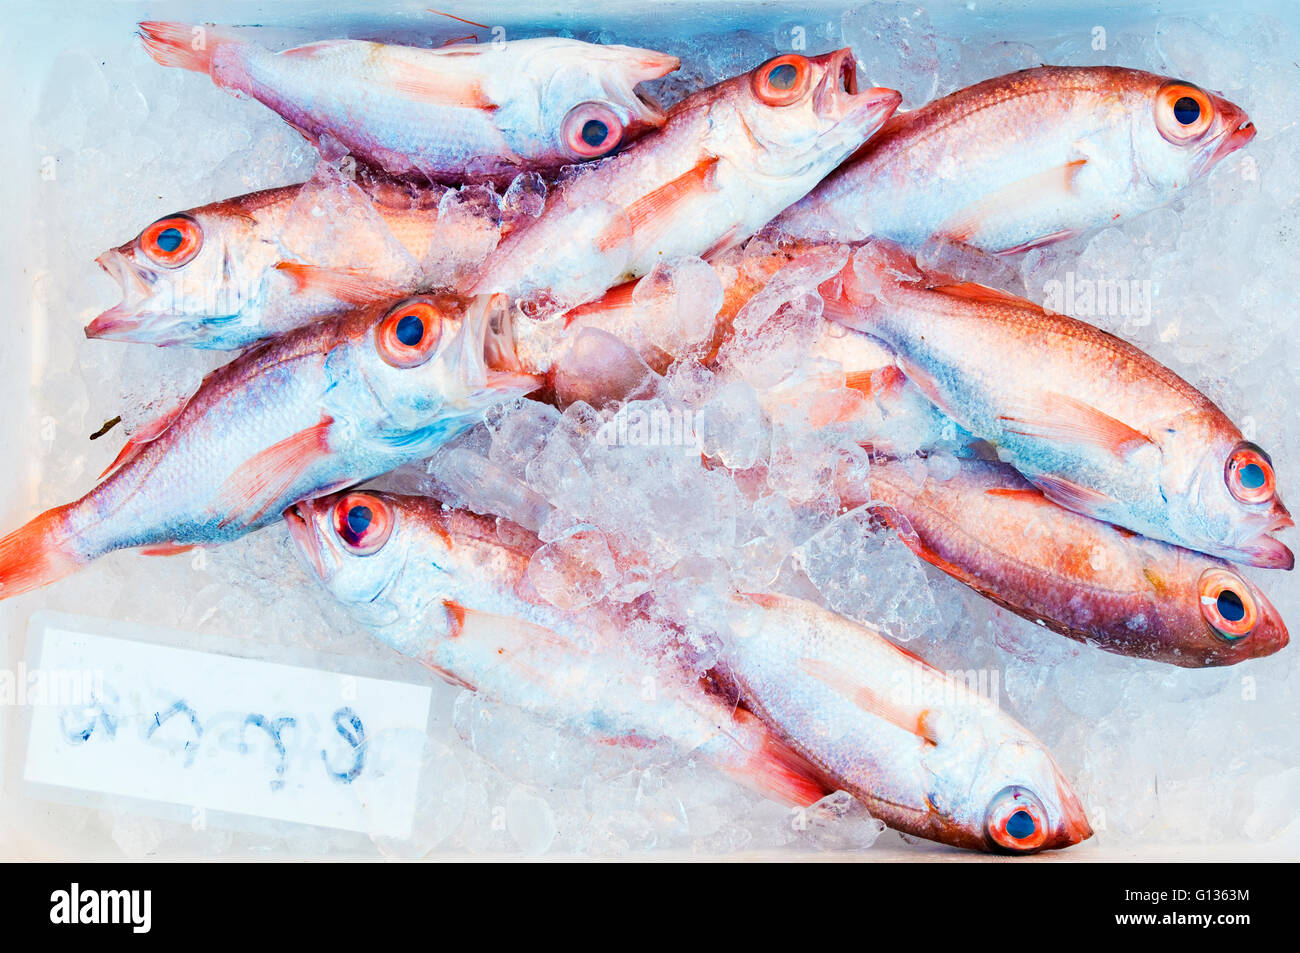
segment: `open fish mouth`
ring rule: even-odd
[[[282,514],[291,537],[297,545],[300,554],[322,582],[329,581],[319,537],[314,527],[311,517],[311,502],[304,502],[291,505]]]
[[[860,91],[857,79],[857,64],[852,50],[848,47],[811,59],[823,67],[824,73],[814,92],[814,110],[818,115],[834,119],[852,118],[863,123],[872,131],[886,120],[901,105],[902,96],[898,91],[877,86]]]
[[[1267,533],[1263,533],[1238,549],[1247,564],[1261,568],[1289,570],[1294,568],[1295,561],[1293,552],[1288,546]]]
[[[135,267],[131,261],[117,249],[112,249],[94,259],[101,269],[118,283],[123,295],[121,302],[100,314],[86,326],[85,333],[88,338],[111,340],[131,340],[144,327],[140,317],[141,307],[153,298],[153,286],[151,281]]]

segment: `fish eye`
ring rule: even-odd
[[[1198,586],[1202,615],[1219,636],[1230,642],[1238,641],[1250,635],[1258,621],[1258,608],[1249,588],[1241,577],[1231,570],[1221,568],[1207,569],[1202,575]]]
[[[1045,808],[1037,797],[1028,789],[1016,784],[1003,789],[991,801],[985,816],[986,834],[997,849],[1020,853],[1038,850],[1046,841],[1048,832]]]
[[[154,263],[163,267],[174,268],[187,264],[197,255],[202,246],[203,235],[201,227],[195,219],[185,215],[172,215],[156,221],[143,231],[137,241],[139,249]]]
[[[391,366],[399,368],[412,368],[426,363],[436,350],[441,339],[443,314],[433,302],[424,298],[412,298],[391,309],[376,327],[376,348],[381,358]]]
[[[574,107],[566,116],[561,129],[564,144],[577,159],[597,158],[610,152],[620,145],[624,132],[623,123],[615,112],[603,103],[587,102]]]
[[[333,527],[336,535],[346,550],[358,556],[367,556],[379,551],[386,543],[392,532],[393,521],[391,511],[386,502],[374,494],[360,493],[350,493],[339,499],[333,509]]]
[[[1184,96],[1175,101],[1173,108],[1174,117],[1183,126],[1191,125],[1199,119],[1201,112],[1199,103],[1191,97]]]
[[[1212,126],[1215,113],[1214,107],[1208,95],[1197,87],[1181,82],[1171,82],[1163,85],[1157,92],[1155,102],[1155,118],[1158,130],[1165,139],[1177,145],[1189,144],[1201,138]]]
[[[1234,449],[1225,465],[1225,482],[1232,496],[1240,502],[1247,504],[1262,504],[1272,500],[1276,491],[1275,475],[1271,460],[1265,452],[1254,444],[1243,442]]]
[[[809,88],[812,68],[808,59],[797,54],[787,54],[769,61],[756,69],[752,75],[751,86],[756,97],[765,104],[778,107],[790,105],[802,98]]]

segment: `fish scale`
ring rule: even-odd
[[[1237,105],[1191,86],[1215,114],[1205,131],[1189,141],[1174,141],[1160,132],[1170,124],[1168,106],[1159,93],[1176,80],[1141,71],[1114,67],[1063,67],[1044,66],[989,79],[892,118],[867,144],[807,196],[778,218],[774,227],[793,237],[845,241],[885,238],[915,252],[933,240],[952,242],[988,252],[1013,253],[1120,221],[1167,204],[1228,153],[1247,144],[1256,134],[1247,114]]]
[[[843,505],[883,504],[906,518],[904,540],[919,556],[1008,609],[1064,635],[1121,654],[1188,667],[1226,665],[1272,654],[1288,644],[1289,636],[1283,620],[1260,589],[1220,560],[1121,530],[1052,504],[1010,467],[994,462],[962,458],[955,473],[943,473],[943,479],[912,474],[905,463],[880,459],[872,463],[868,486],[841,488]],[[1250,631],[1229,636],[1217,631],[1206,617],[1207,573],[1231,587],[1243,603],[1255,607],[1258,621]]]
[[[523,395],[538,385],[536,377],[487,369],[483,354],[487,315],[484,307],[465,314],[449,303],[417,299],[360,310],[306,327],[251,349],[208,376],[179,410],[138,430],[103,480],[79,500],[46,512],[0,541],[0,599],[58,579],[108,551],[144,545],[170,547],[229,541],[273,522],[289,504],[388,472],[425,455],[479,420],[491,405]],[[409,346],[428,350],[392,356],[384,332],[388,321],[419,312],[422,338]]]
[[[504,543],[494,520],[444,508],[429,498],[366,493],[324,498],[296,505],[285,517],[303,560],[321,583],[380,640],[440,673],[444,678],[599,743],[639,748],[652,746],[678,756],[690,753],[785,802],[807,806],[831,791],[797,756],[773,737],[753,716],[703,688],[693,676],[637,654],[629,631],[613,616],[591,617],[558,610],[532,592],[526,577],[529,556],[541,542],[520,527],[511,527],[511,544]],[[339,534],[333,508],[355,499],[391,518],[391,531],[376,551],[363,555],[348,551]]]
[[[1194,387],[1132,345],[1084,323],[983,286],[922,277],[897,246],[877,241],[857,251],[828,307],[837,321],[879,339],[893,352],[900,369],[958,424],[996,447],[999,454],[1060,505],[1169,543],[1261,566],[1291,568],[1291,550],[1268,534],[1293,524],[1276,493],[1259,502],[1243,502],[1230,492],[1226,466],[1247,443],[1226,415]]]
[[[1079,802],[1048,753],[1029,732],[964,683],[935,670],[873,630],[804,601],[781,595],[763,594],[734,604],[721,666],[740,689],[742,697],[792,747],[866,805],[872,814],[897,830],[957,846],[981,850],[1018,850],[989,829],[1008,789],[1033,797],[1041,841],[1030,849],[1055,849],[1076,843],[1092,834]]]
[[[145,49],[161,64],[210,74],[214,84],[262,101],[319,146],[327,139],[387,173],[455,184],[470,180],[506,182],[521,170],[551,171],[595,156],[577,152],[567,138],[566,122],[575,111],[596,104],[613,138],[598,154],[608,153],[662,122],[662,112],[636,94],[636,84],[658,78],[677,68],[678,58],[654,51],[549,37],[430,49],[354,40],[328,40],[275,53],[221,28],[152,21],[139,24]]]

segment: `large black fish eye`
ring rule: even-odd
[[[1201,111],[1200,106],[1194,98],[1184,96],[1175,101],[1173,108],[1174,117],[1181,125],[1190,125],[1196,122],[1200,117]]]
[[[1229,622],[1240,622],[1246,614],[1244,603],[1239,594],[1230,589],[1225,589],[1219,593],[1216,602],[1216,607],[1220,615]]]

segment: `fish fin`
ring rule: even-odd
[[[261,517],[290,487],[299,476],[328,452],[329,429],[334,420],[324,414],[319,423],[282,440],[259,452],[235,470],[223,485],[212,508],[225,514],[218,526],[223,527],[236,523],[251,524]]]
[[[499,104],[486,95],[480,82],[467,82],[436,68],[427,68],[410,62],[392,65],[396,75],[393,81],[393,88],[428,105],[477,110],[492,112],[499,108]]]
[[[999,417],[1008,432],[1046,440],[1068,442],[1075,441],[1098,447],[1122,458],[1140,447],[1154,443],[1149,436],[1084,402],[1055,392],[1045,392],[1040,406],[1015,410]]]
[[[742,225],[733,225],[717,240],[706,249],[699,257],[707,261],[719,254],[733,247],[739,242],[748,237],[751,233]]]
[[[163,21],[145,21],[138,24],[143,45],[150,56],[161,66],[182,68],[202,73],[210,73],[213,55],[220,45],[231,40],[210,27]]]
[[[845,374],[845,386],[858,391],[866,397],[877,401],[881,398],[892,400],[897,398],[907,381],[906,375],[895,365],[887,365],[870,371],[850,372]]]
[[[960,283],[935,286],[930,290],[964,300],[1032,305],[1033,304],[1011,293],[973,282],[962,282]]]
[[[1048,502],[1041,491],[1034,487],[994,487],[984,491],[986,495],[1038,502]]]
[[[826,660],[802,658],[798,664],[801,670],[822,682],[839,694],[852,701],[858,708],[899,728],[914,735],[925,743],[936,746],[937,740],[928,729],[926,710],[894,702],[875,691],[848,672]]]
[[[1019,254],[1044,246],[1067,240],[1082,233],[1080,229],[1066,229],[1036,238],[1021,244],[1004,249],[999,250],[994,254],[1007,256]]]
[[[144,446],[160,437],[171,425],[189,403],[192,395],[183,398],[172,407],[147,423],[140,426],[131,434],[119,453],[112,462],[99,476],[100,481],[120,469],[141,452]]]
[[[310,43],[280,51],[275,55],[288,59],[308,59],[314,57],[317,53],[347,45],[353,44],[357,41],[345,39],[330,39]]]
[[[607,251],[633,236],[645,238],[653,235],[667,226],[674,210],[687,201],[710,190],[713,173],[719,160],[710,156],[701,160],[691,169],[632,203],[626,209],[626,224],[621,217],[596,237],[595,245],[601,251]]]
[[[1075,188],[1075,179],[1087,162],[1087,158],[1079,158],[1010,183],[963,208],[940,225],[935,237],[947,238],[966,245],[995,216],[1009,208],[1019,209],[1072,194]]]
[[[1103,508],[1113,502],[1110,497],[1098,491],[1059,477],[1041,476],[1031,480],[1039,488],[1047,499],[1069,510],[1100,519],[1106,518],[1101,515]]]
[[[274,266],[277,271],[285,273],[292,279],[298,292],[315,292],[327,294],[346,303],[360,305],[400,296],[408,290],[357,269],[331,269],[293,261],[280,261]]]
[[[984,596],[991,597],[992,593],[969,571],[945,558],[930,547],[916,535],[908,535],[900,534],[899,538],[917,557]],[[900,651],[910,655],[908,650],[895,646]],[[911,656],[918,661],[923,661],[916,655]]]
[[[736,708],[733,717],[738,729],[749,737],[741,745],[746,748],[747,756],[738,774],[760,791],[789,806],[804,807],[812,805],[833,791],[835,787],[824,780],[821,772],[801,754],[773,732],[753,713],[743,708]]]
[[[141,548],[137,551],[143,556],[169,556],[182,554],[198,548],[198,544],[182,544],[174,542],[167,542]]]
[[[44,586],[65,577],[78,570],[86,561],[70,549],[71,538],[64,528],[67,514],[73,504],[67,504],[44,512],[0,540],[0,600]]]
[[[620,310],[632,307],[633,295],[640,280],[633,280],[616,285],[606,291],[604,295],[593,301],[571,308],[564,316],[564,327],[568,328],[575,322],[593,315],[599,315],[610,310]]]
[[[447,612],[448,626],[448,634],[452,639],[457,638],[463,633],[466,617],[466,608],[453,600],[443,600],[443,605]]]
[[[944,399],[937,383],[933,377],[918,364],[901,355],[896,355],[895,359],[898,367],[907,380],[914,384],[933,405],[950,417],[957,419],[949,405]]]

